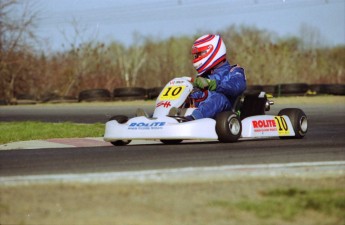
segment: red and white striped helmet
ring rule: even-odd
[[[222,39],[219,35],[208,34],[200,37],[194,43],[192,47],[193,61],[193,65],[197,71],[199,76],[200,75],[211,69],[225,59],[226,59],[226,47]]]

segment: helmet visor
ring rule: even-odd
[[[199,47],[195,47],[195,45],[192,49],[193,61],[196,62],[206,57],[212,52],[213,48],[212,44],[207,46]]]
[[[207,51],[201,51],[203,52],[198,52],[194,54],[193,53],[193,58],[194,60],[204,56],[207,54]]]

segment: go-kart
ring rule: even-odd
[[[265,115],[265,111],[269,111],[273,102],[267,99],[266,92],[246,93],[238,97],[231,110],[222,112],[217,115],[216,119],[208,118],[199,119],[190,121],[186,120],[186,116],[191,114],[195,108],[193,99],[189,97],[194,88],[190,78],[186,77],[182,77],[173,79],[167,83],[157,98],[153,115],[149,117],[143,109],[137,109],[136,117],[130,118],[123,115],[112,116],[106,124],[105,128],[104,141],[110,142],[114,145],[125,145],[131,142],[131,140],[159,140],[165,144],[177,144],[185,140],[216,140],[227,143],[249,138],[265,138],[278,137],[282,139],[289,138],[302,138],[306,135],[308,127],[307,118],[306,114],[300,109],[296,108],[286,108],[279,111],[278,115]]]

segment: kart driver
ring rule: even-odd
[[[244,69],[237,65],[230,65],[230,64],[226,57],[226,47],[222,39],[219,35],[208,34],[200,37],[194,43],[192,47],[193,61],[193,65],[197,71],[197,76],[194,81],[194,90],[191,96],[195,103],[197,108],[194,110],[192,114],[186,117],[187,120],[191,120],[205,118],[215,118],[219,112],[230,110],[236,99],[239,96],[246,90],[246,79]]]

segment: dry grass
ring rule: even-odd
[[[268,179],[264,178],[208,181],[209,182],[170,182],[166,183],[146,182],[86,184],[50,184],[10,186],[0,186],[1,195],[0,208],[0,224],[50,225],[57,224],[75,225],[82,224],[89,224],[94,225],[99,224],[158,225],[167,224],[172,225],[191,224],[206,225],[237,224],[264,225],[277,224],[301,224],[308,225],[345,224],[345,218],[343,214],[345,193],[344,189],[345,183],[345,177],[316,179],[304,178],[282,178]],[[301,210],[289,216],[279,212],[274,212],[276,208],[283,205],[285,211],[298,205],[300,200],[296,195],[296,191],[300,193],[328,193],[330,197],[325,199],[330,199],[335,196],[342,204],[331,209],[302,207]],[[266,210],[269,215],[272,210],[272,216],[263,216],[256,210],[247,209],[242,206],[248,204],[267,207],[267,202],[272,198],[268,193],[273,194],[273,203]],[[318,202],[322,205],[330,205],[330,201]]]

